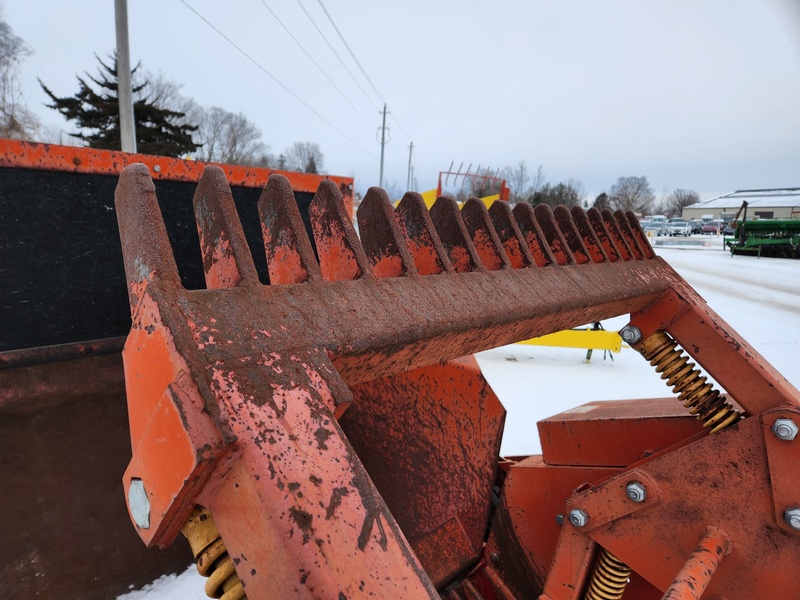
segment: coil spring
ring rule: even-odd
[[[631,569],[605,549],[602,549],[597,557],[584,600],[621,600],[629,581]]]
[[[209,598],[216,598],[224,600],[246,600],[244,588],[235,570],[233,562],[222,540],[217,527],[207,508],[197,505],[181,530],[189,542],[193,553],[198,571],[203,576],[208,578],[205,588],[205,592]]]
[[[710,428],[712,433],[721,431],[740,419],[741,414],[728,403],[723,395],[696,369],[694,363],[689,362],[689,358],[678,346],[677,342],[664,331],[658,331],[642,343],[641,352],[677,395],[679,400],[702,422],[705,428]]]

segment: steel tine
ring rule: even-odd
[[[570,211],[571,218],[583,242],[584,247],[586,248],[593,263],[609,262],[610,258],[607,254],[593,225],[590,221],[586,211],[578,206],[574,206]],[[601,233],[607,238],[607,236],[602,231],[602,221],[600,221]]]
[[[114,194],[130,302],[132,308],[137,305],[147,283],[153,280],[167,281],[181,287],[180,278],[159,206],[154,185],[146,165],[139,163],[126,167],[122,172]]]
[[[322,274],[297,205],[289,180],[284,175],[272,174],[260,197],[258,205],[269,276],[272,285],[301,283],[307,281],[322,281]]]
[[[468,199],[466,203],[462,206],[461,213],[468,233],[484,266],[490,270],[502,270],[511,268],[511,263],[495,230],[483,201],[474,197]]]
[[[633,260],[633,254],[611,210],[606,208],[601,213],[602,219],[618,251],[620,258],[625,261]]]
[[[455,272],[434,226],[422,196],[414,192],[406,192],[394,212],[406,240],[409,251],[414,261],[418,274],[423,275],[431,275],[447,272],[451,273]]]
[[[524,268],[537,264],[517,224],[508,202],[502,201],[496,201],[488,208],[488,213],[497,236],[501,243],[512,267],[516,269]]]
[[[526,202],[516,204],[512,211],[512,215],[532,256],[537,266],[542,267],[559,264],[552,252],[545,236],[535,218],[533,207]],[[566,258],[563,263],[566,264]]]
[[[635,239],[638,243],[644,257],[648,259],[655,258],[655,254],[652,247],[642,229],[638,219],[635,214],[630,211],[628,211],[623,214],[627,219]]]
[[[584,264],[592,261],[591,260],[589,253],[585,246],[569,211],[564,205],[558,205],[553,210],[553,214],[557,225],[568,245],[574,257],[576,264]]]
[[[462,272],[481,271],[485,270],[468,232],[455,199],[449,196],[440,196],[433,205],[430,211],[431,220],[453,267],[456,272]]]
[[[398,223],[389,197],[383,189],[376,187],[370,187],[357,210],[357,217],[362,245],[375,275],[380,278],[416,275],[417,271],[410,253],[403,233]]]
[[[645,257],[644,252],[637,239],[625,213],[618,209],[614,214],[615,219],[625,239],[633,254],[635,260],[641,260]]]
[[[549,205],[543,204],[539,204],[533,209],[535,220],[543,234],[553,255],[555,256],[557,264],[561,266],[576,263],[571,250],[556,222],[553,211]]]
[[[309,212],[323,279],[328,281],[351,280],[374,277],[368,260],[350,219],[345,209],[341,193],[336,184],[328,179],[321,183],[309,208]]]
[[[212,165],[205,168],[195,191],[193,202],[207,289],[233,288],[243,283],[253,284],[258,282],[258,276],[224,172],[221,168]]]

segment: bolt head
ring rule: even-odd
[[[128,503],[132,517],[136,525],[141,529],[149,529],[150,525],[150,503],[145,490],[143,480],[135,478],[131,480],[128,492]]]
[[[784,418],[778,418],[775,422],[771,430],[775,436],[782,440],[791,441],[797,437],[799,429],[792,419]]]
[[[587,512],[582,509],[572,509],[569,514],[569,520],[573,526],[578,527],[584,527],[588,522],[589,516]]]
[[[632,481],[627,484],[626,489],[626,493],[628,498],[634,502],[639,503],[643,503],[646,499],[646,490],[645,486],[641,483],[636,481]]]
[[[788,509],[784,513],[784,518],[786,522],[792,529],[800,531],[800,507],[793,507]]]
[[[499,566],[501,562],[501,560],[499,554],[495,553],[491,553],[490,555],[490,559],[491,563],[495,566]]]
[[[629,344],[636,344],[642,340],[642,333],[636,326],[627,325],[619,331],[619,335],[620,335],[623,341]]]

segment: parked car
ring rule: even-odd
[[[687,237],[692,234],[692,227],[687,220],[680,218],[674,218],[669,220],[667,225],[668,233],[671,236],[681,235]]]
[[[667,235],[668,231],[667,230],[666,223],[657,221],[653,221],[648,223],[644,228],[645,235],[649,232],[656,236],[660,236]]]
[[[691,226],[693,235],[694,234],[703,232],[702,231],[702,227],[704,223],[701,219],[693,219],[689,221],[689,222]]]
[[[725,225],[722,220],[713,220],[705,223],[702,227],[701,233],[706,234],[718,234],[721,232]]]

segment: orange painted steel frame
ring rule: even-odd
[[[81,173],[119,175],[127,165],[139,163],[147,165],[152,178],[158,180],[197,182],[209,163],[198,161],[159,156],[127,153],[117,151],[0,139],[0,167],[12,167]],[[342,193],[346,209],[353,214],[353,179],[348,177],[331,176],[301,173],[246,166],[219,164],[231,186],[263,188],[271,173],[280,173],[288,178],[295,192],[315,192],[321,180],[327,179],[336,183]]]
[[[259,284],[222,170],[206,168],[194,197],[208,290],[182,289],[146,165],[131,166],[122,173],[116,199],[133,320],[124,355],[134,457],[123,479],[127,496],[135,480],[147,490],[149,522],[131,517],[146,544],[169,545],[197,503],[210,509],[249,597],[404,597],[581,599],[601,548],[633,569],[628,594],[646,600],[698,577],[697,564],[712,565],[716,572],[698,580],[711,594],[733,599],[794,597],[800,589],[800,533],[786,514],[800,503],[796,443],[773,434],[779,419],[800,423],[800,394],[750,347],[651,249],[633,214],[495,203],[490,210],[473,198],[460,211],[451,198],[440,198],[428,213],[419,194],[406,194],[395,211],[384,191],[372,187],[358,211],[360,240],[347,217],[337,185],[323,180],[309,209],[317,252],[313,253],[285,178],[272,176],[259,203],[271,286]],[[627,313],[642,336],[630,342],[635,348],[655,332],[669,332],[724,387],[745,418],[714,435],[668,400],[581,407],[539,425],[547,439],[542,456],[496,462],[505,411],[472,362],[460,355]],[[703,563],[709,540],[731,539],[732,553]],[[606,444],[612,435],[630,443]]]

